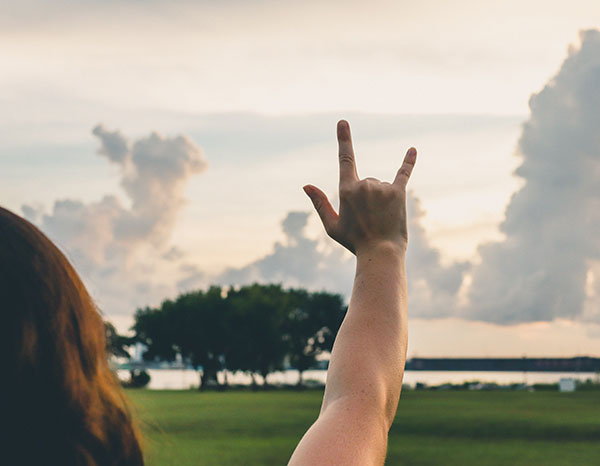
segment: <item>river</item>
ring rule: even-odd
[[[557,383],[562,378],[572,378],[583,381],[589,379],[599,381],[600,375],[588,372],[569,373],[555,372],[474,372],[448,371],[406,371],[403,383],[414,389],[415,383],[422,383],[431,386],[441,385],[446,383],[461,384],[465,382],[478,381],[484,383],[496,383],[502,385],[506,385],[514,383],[523,383],[528,385]],[[199,381],[198,372],[188,369],[150,369],[146,372],[152,377],[147,388],[161,390],[176,390],[193,388],[198,386]],[[269,384],[295,384],[298,379],[298,372],[294,370],[271,373],[267,378]],[[303,373],[303,380],[308,383],[325,383],[327,371],[323,370],[310,370]],[[249,375],[241,373],[228,373],[228,380],[230,384],[250,384],[252,379]],[[129,376],[129,371],[119,369],[118,374],[122,380],[127,380]],[[223,382],[223,374],[218,376]]]

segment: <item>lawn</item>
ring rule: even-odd
[[[485,392],[441,391],[404,391],[395,421],[390,433],[387,465],[461,465],[506,465],[579,466],[600,464],[600,392],[578,392],[574,393],[489,391]],[[294,391],[203,393],[192,391],[164,391],[128,390],[127,394],[133,402],[144,431],[146,458],[149,466],[228,465],[285,465],[299,439],[317,416],[322,395],[321,391]]]

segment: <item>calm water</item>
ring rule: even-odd
[[[585,372],[575,373],[530,372],[526,373],[520,372],[470,372],[448,371],[406,371],[404,377],[404,383],[412,387],[418,382],[428,385],[440,385],[446,383],[460,384],[464,382],[475,381],[500,384],[523,383],[530,385],[538,383],[556,383],[562,378],[574,378],[580,380],[593,379],[598,381],[598,374]],[[199,380],[197,372],[190,370],[156,369],[147,370],[151,377],[149,389],[185,389],[198,386]],[[267,379],[270,384],[295,384],[298,379],[298,372],[293,370],[271,373]],[[304,381],[314,381],[325,383],[327,371],[322,370],[306,371],[303,375]],[[251,378],[248,374],[237,373],[233,374],[229,373],[228,378],[230,384],[251,384]],[[129,371],[119,370],[119,378],[126,380],[129,376]],[[218,377],[223,381],[222,374]]]

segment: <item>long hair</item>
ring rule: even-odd
[[[0,464],[15,465],[137,466],[143,464],[139,438],[124,396],[117,379],[110,369],[107,359],[104,323],[99,312],[75,270],[58,248],[34,225],[5,209],[0,208],[0,369],[3,375],[0,384]]]

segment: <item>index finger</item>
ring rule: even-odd
[[[339,153],[340,185],[349,182],[357,181],[358,180],[350,130],[348,122],[344,120],[338,121],[337,130],[337,134],[339,149]]]

